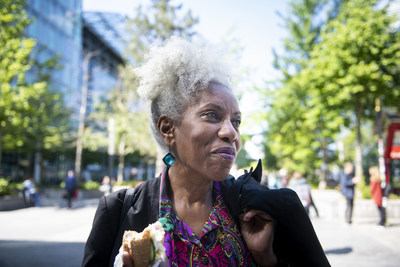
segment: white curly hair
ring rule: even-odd
[[[157,123],[160,116],[165,115],[179,125],[183,113],[190,104],[196,101],[200,93],[207,88],[210,83],[216,83],[221,84],[231,89],[231,71],[227,64],[223,59],[223,53],[214,46],[202,39],[197,39],[193,41],[188,41],[178,37],[172,37],[162,45],[151,48],[146,58],[146,62],[140,67],[133,70],[140,80],[138,91],[139,96],[143,99],[149,102],[150,112],[149,117],[151,132],[159,147],[163,152],[167,152],[168,148],[163,142],[157,128]]]

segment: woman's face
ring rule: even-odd
[[[237,100],[229,89],[223,85],[211,83],[208,88],[201,93],[198,100],[194,105],[190,105],[183,114],[183,118],[180,124],[175,126],[174,138],[176,143],[175,148],[175,156],[177,161],[174,165],[184,171],[185,175],[189,175],[194,178],[202,177],[208,180],[223,180],[227,177],[232,166],[241,147],[241,141],[239,127],[241,120],[241,115]]]

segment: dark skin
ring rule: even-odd
[[[212,190],[214,181],[222,181],[227,177],[236,157],[237,153],[241,147],[241,142],[239,128],[241,116],[237,101],[232,92],[223,85],[211,83],[208,88],[201,93],[195,104],[188,107],[183,114],[183,119],[178,123],[164,115],[159,118],[158,125],[159,132],[164,142],[170,149],[176,160],[169,170],[168,174],[170,181],[172,194],[171,198],[174,210],[180,219],[184,221],[193,231],[199,237],[204,225],[209,217],[213,204]],[[262,211],[247,210],[240,217],[240,224],[241,232],[245,242],[255,261],[261,266],[273,266],[277,263],[272,247],[275,225],[275,220]],[[124,266],[134,266],[128,254],[123,256]]]

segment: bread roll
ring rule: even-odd
[[[152,266],[156,262],[161,259],[165,259],[165,249],[163,244],[164,240],[164,231],[160,222],[157,222],[146,227],[143,231],[139,233],[135,231],[125,231],[123,237],[123,250],[128,251],[130,255],[133,260],[135,267]]]

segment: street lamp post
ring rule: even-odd
[[[108,121],[108,130],[109,134],[108,139],[108,162],[109,160],[108,169],[108,174],[110,178],[110,183],[114,176],[114,165],[115,145],[115,119],[111,117]]]
[[[91,58],[98,55],[100,51],[93,51],[85,55],[82,66],[83,68],[83,83],[81,95],[81,103],[79,117],[79,123],[77,137],[76,151],[75,164],[75,172],[78,179],[81,177],[81,166],[82,158],[83,140],[85,125],[85,119],[87,107],[87,101],[89,81],[90,78],[89,65]]]

